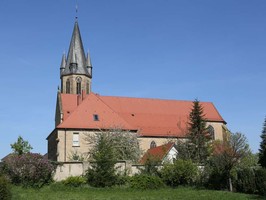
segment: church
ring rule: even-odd
[[[193,101],[168,100],[148,98],[121,97],[113,96],[103,96],[94,92],[91,87],[93,77],[91,59],[89,53],[85,54],[78,22],[76,19],[69,48],[67,55],[63,55],[60,68],[61,87],[57,94],[57,98],[55,118],[55,129],[47,136],[48,146],[48,159],[60,162],[67,162],[74,161],[71,155],[75,154],[81,157],[87,154],[89,147],[85,137],[88,134],[111,129],[115,127],[137,134],[141,150],[145,152],[150,149],[156,147],[166,144],[169,140],[174,141],[181,140],[186,138],[186,128],[189,114],[193,105]],[[227,130],[225,121],[211,102],[201,102],[205,115],[206,123],[213,140],[223,140]]]

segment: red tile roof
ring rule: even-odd
[[[120,97],[102,96],[92,93],[90,93],[78,106],[78,96],[71,94],[61,94],[63,113],[64,115],[62,123],[57,126],[59,128],[78,128],[87,129],[112,128],[116,127],[139,131],[140,136],[176,136],[181,137],[185,135],[184,130],[185,130],[189,114],[193,105],[193,101],[164,100],[158,99],[138,98]],[[205,117],[207,121],[212,121],[225,123],[225,122],[212,103],[208,102],[201,102],[205,113]],[[100,121],[94,121],[93,115],[98,115]]]
[[[146,162],[148,158],[155,159],[156,159],[156,161],[162,162],[162,161],[166,156],[172,148],[174,145],[174,143],[169,143],[153,148],[147,150],[147,151],[143,156],[140,161],[141,164],[145,164],[145,162]]]

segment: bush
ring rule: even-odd
[[[163,167],[161,171],[160,171],[162,179],[166,184],[172,187],[176,187],[179,185],[191,185],[195,183],[197,179],[198,175],[198,169],[196,165],[190,160],[185,160],[179,159],[175,161],[174,164],[167,164]]]
[[[235,187],[238,192],[248,193],[252,194],[256,193],[256,188],[255,173],[253,169],[251,168],[247,168],[245,169],[237,170],[237,177],[235,181]]]
[[[140,189],[144,190],[149,189],[157,189],[165,187],[165,186],[162,180],[158,176],[154,176],[142,174],[140,175],[136,175],[130,178],[130,187],[134,189]]]
[[[85,184],[86,183],[86,179],[84,177],[78,176],[71,176],[61,182],[63,183],[63,184],[67,186],[76,187],[78,187]]]
[[[14,184],[21,184],[24,186],[41,187],[46,184],[50,183],[52,180],[52,174],[55,169],[55,166],[51,164],[50,160],[43,159],[43,156],[39,154],[33,153],[25,153],[27,154],[18,155],[14,155],[9,158],[5,161],[6,172],[8,176]]]
[[[0,199],[3,200],[10,200],[11,198],[11,193],[9,184],[5,177],[1,176],[0,177]]]
[[[114,169],[110,168],[110,169],[105,169],[104,167],[104,163],[100,163],[100,165],[96,166],[92,169],[88,169],[86,173],[86,177],[87,181],[88,184],[94,187],[110,187],[116,184],[118,176],[115,173]],[[109,166],[107,167],[109,168]]]
[[[118,175],[116,181],[116,185],[120,186],[127,185],[130,183],[130,179],[131,177],[124,175]]]
[[[210,174],[207,182],[205,186],[210,189],[221,190],[227,189],[227,185],[228,185],[227,181],[227,177],[226,173],[222,172],[223,171],[213,170]]]
[[[258,194],[262,195],[266,195],[266,169],[264,168],[260,168],[262,169],[259,169],[255,171],[256,185],[257,190]]]

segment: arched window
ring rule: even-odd
[[[150,144],[150,149],[155,148],[157,146],[155,142],[156,141],[152,141]]]
[[[76,94],[81,94],[81,81],[82,81],[81,77],[77,77],[76,80]]]
[[[209,125],[208,127],[208,131],[211,139],[214,140],[215,140],[215,131],[213,127],[214,126]]]
[[[70,81],[71,80],[67,79],[66,84],[66,93],[69,94],[70,92]]]

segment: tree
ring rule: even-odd
[[[105,134],[101,132],[96,135],[97,139],[96,143],[92,149],[90,153],[91,159],[92,159],[91,168],[88,169],[86,175],[88,183],[93,186],[98,187],[108,187],[113,185],[116,183],[116,179],[117,177],[115,171],[115,166],[116,160],[114,148],[113,148],[110,136]]]
[[[160,162],[162,162],[160,158],[158,157],[160,156],[156,156],[149,154],[148,154],[146,159],[144,163],[143,162],[144,166],[145,167],[140,167],[139,169],[141,174],[151,175],[155,175],[157,176],[159,174],[158,169],[158,165],[159,167],[162,163]]]
[[[232,169],[237,166],[242,159],[250,152],[249,146],[248,146],[246,137],[242,134],[238,132],[236,133],[230,133],[227,140],[222,141],[220,142],[216,142],[213,147],[214,147],[213,158],[212,156],[211,162],[212,168],[221,174],[225,176],[224,178],[228,179],[229,190],[232,191],[232,187],[231,174]]]
[[[20,155],[27,153],[28,153],[33,149],[31,145],[30,145],[28,141],[25,141],[20,135],[17,140],[18,141],[13,144],[11,144],[11,148],[12,148],[14,153]]]
[[[189,115],[188,127],[188,131],[189,153],[191,158],[194,162],[201,163],[201,164],[205,162],[210,154],[209,142],[211,138],[206,128],[206,123],[204,117],[204,113],[203,108],[199,101],[196,99],[193,103],[193,107]]]
[[[120,160],[132,160],[134,161],[139,160],[140,151],[138,142],[136,134],[128,131],[124,131],[120,129],[112,129],[110,130],[101,130],[97,133],[90,135],[86,139],[87,141],[92,147],[89,153],[89,157],[91,161],[91,168],[87,171],[86,175],[88,180],[88,183],[94,186],[99,187],[113,186],[116,182],[117,176],[115,166],[116,162]]]
[[[141,151],[139,147],[139,143],[137,138],[137,134],[126,130],[122,130],[121,128],[112,128],[114,129],[105,130],[101,130],[98,132],[94,134],[89,134],[85,140],[91,145],[94,147],[96,146],[94,145],[98,145],[99,139],[102,135],[104,135],[109,143],[111,143],[115,156],[116,160],[127,160],[138,161],[140,157],[141,153]]]
[[[12,183],[17,184],[21,184],[24,186],[41,187],[46,184],[49,184],[52,180],[53,176],[52,176],[54,171],[57,167],[49,161],[50,160],[44,158],[41,154],[33,153],[23,153],[22,155],[16,154],[14,154],[8,157],[4,162],[5,172],[8,177],[11,181]]]
[[[261,136],[260,136],[262,140],[260,144],[259,155],[259,163],[262,167],[266,168],[266,118],[265,116],[264,125],[263,123],[263,128]]]

